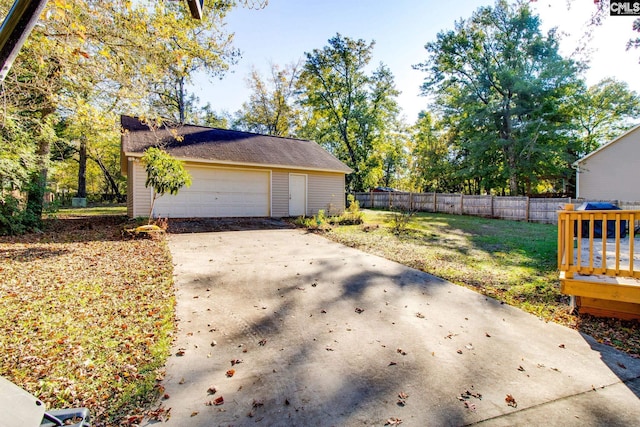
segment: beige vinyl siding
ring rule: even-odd
[[[129,217],[133,217],[134,196],[133,187],[134,176],[133,165],[133,161],[126,158],[127,192],[127,214]]]
[[[637,165],[637,160],[640,156],[640,131],[635,131],[624,136],[609,146],[603,148],[579,163],[578,179],[578,197],[587,199],[604,200],[618,200],[631,201],[640,200],[640,188],[637,184],[640,180],[640,170]]]
[[[340,173],[310,173],[308,175],[308,192],[307,196],[308,204],[308,215],[315,215],[321,209],[330,215],[343,213],[345,206],[345,175]]]
[[[135,195],[131,217],[148,217],[151,205],[152,192],[150,188],[145,187],[146,175],[144,168],[139,160],[137,159],[131,162],[132,166],[131,170],[133,173],[128,178],[132,183],[132,190]]]
[[[285,171],[275,170],[272,173],[272,192],[271,197],[272,211],[272,216],[277,218],[280,217],[285,217],[289,216],[289,173]]]
[[[307,215],[311,216],[317,214],[318,210],[323,209],[328,214],[339,214],[345,209],[345,175],[341,173],[322,172],[294,169],[285,169],[273,168],[271,172],[271,217],[289,217],[289,174],[303,174],[307,176]],[[145,187],[146,173],[138,158],[129,162],[127,190],[128,197],[127,204],[127,212],[130,217],[148,216],[151,202],[151,190]],[[248,170],[256,169],[265,170],[261,168],[244,167],[243,169]],[[206,166],[204,163],[190,163],[190,165]]]

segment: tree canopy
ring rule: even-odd
[[[375,43],[360,39],[356,40],[338,34],[328,40],[328,45],[321,49],[316,49],[305,54],[306,60],[300,78],[300,87],[302,91],[302,104],[306,109],[307,115],[305,127],[300,133],[323,144],[355,171],[348,178],[348,187],[352,190],[360,191],[376,185],[380,178],[382,165],[381,153],[378,149],[390,125],[390,119],[399,110],[395,98],[399,93],[395,87],[393,75],[385,65],[381,64],[371,73],[366,73]]]
[[[561,57],[558,51],[558,40],[554,30],[542,35],[539,17],[532,14],[528,6],[522,3],[510,4],[504,0],[500,0],[492,7],[481,7],[467,20],[458,20],[454,30],[439,32],[436,41],[426,44],[428,59],[415,67],[428,73],[423,88],[424,94],[434,94],[439,110],[449,125],[455,129],[457,151],[468,179],[480,179],[484,191],[507,188],[510,195],[521,194],[529,190],[540,178],[557,175],[565,164],[562,158],[565,139],[563,133],[570,119],[559,108],[578,87],[577,69],[574,63]]]
[[[270,75],[265,79],[254,67],[246,80],[251,92],[249,100],[244,103],[241,110],[236,115],[235,126],[247,131],[277,136],[292,136],[296,133],[300,112],[297,103],[297,94],[296,90],[300,71],[300,63],[289,64],[282,68],[272,63],[270,67]]]
[[[109,126],[104,126],[103,118],[112,119],[121,113],[151,118],[160,117],[182,123],[189,112],[189,97],[183,87],[196,70],[202,70],[212,76],[220,76],[237,57],[238,53],[232,46],[233,35],[224,30],[224,19],[234,3],[206,0],[203,20],[193,20],[184,2],[107,2],[88,0],[51,0],[8,74],[2,89],[5,108],[1,111],[3,128],[0,134],[0,146],[17,145],[11,140],[17,137],[21,142],[14,149],[0,152],[0,171],[3,189],[20,189],[29,191],[27,208],[34,220],[30,227],[38,227],[43,208],[43,195],[52,176],[51,166],[69,169],[60,162],[76,161],[78,173],[78,194],[84,194],[83,183],[88,160],[93,161],[102,173],[107,187],[117,194],[119,162],[113,160],[119,138],[117,119]],[[0,0],[0,12],[6,14],[12,2],[8,0]]]

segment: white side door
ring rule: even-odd
[[[289,216],[305,216],[307,209],[307,175],[301,174],[289,174]]]

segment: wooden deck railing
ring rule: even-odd
[[[579,211],[573,210],[573,205],[566,205],[564,210],[559,212],[558,223],[558,261],[559,269],[567,279],[572,278],[574,274],[585,276],[598,275],[604,275],[614,277],[625,277],[640,278],[640,265],[634,265],[635,258],[634,253],[636,249],[634,244],[636,220],[640,220],[640,210],[591,210]],[[601,229],[601,236],[595,237],[597,228]]]
[[[558,213],[558,264],[560,272],[561,293],[571,296],[571,309],[578,307],[581,313],[589,313],[597,316],[616,317],[624,319],[640,319],[640,254],[635,254],[640,247],[640,242],[635,242],[637,222],[640,218],[640,210],[609,210],[575,211],[573,205],[566,205],[564,210]]]

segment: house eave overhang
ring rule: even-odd
[[[589,153],[588,154],[572,163],[572,167],[579,169],[580,164],[584,162],[590,158],[595,155],[614,144],[625,137],[631,134],[640,129],[640,125],[636,125],[621,135],[606,143],[595,150]]]
[[[339,173],[347,175],[353,172],[353,169],[344,170],[321,168],[316,168],[304,166],[296,165],[272,164],[242,162],[226,161],[197,158],[190,158],[178,157],[179,160],[190,163],[197,163],[214,165],[227,166],[265,168],[288,169],[301,170],[314,172]],[[132,152],[123,153],[127,159],[140,159],[143,155],[142,153]]]

